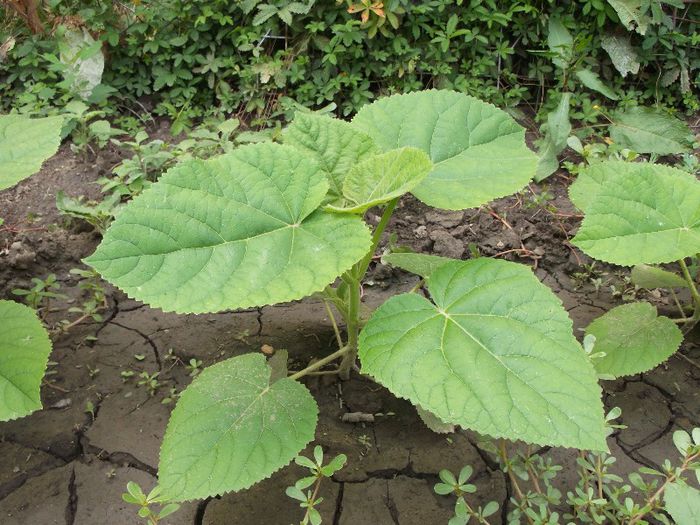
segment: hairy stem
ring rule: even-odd
[[[289,376],[289,379],[295,380],[300,378],[310,373],[343,356],[349,352],[349,348],[346,346],[337,351],[311,364],[305,368]]]
[[[323,302],[328,315],[333,327],[334,332],[339,349],[344,346],[337,323],[335,317],[327,300],[324,298]]]
[[[688,284],[693,301],[694,307],[693,314],[684,328],[684,333],[689,333],[700,320],[700,294],[686,264],[684,259],[680,259],[679,262],[684,278]]]
[[[397,198],[389,202],[386,206],[379,222],[373,233],[372,241],[372,245],[369,251],[366,255],[355,267],[355,275],[357,280],[361,281],[368,268],[381,239],[381,237],[391,217],[399,199]]]
[[[311,502],[315,502],[318,495],[321,484],[323,477],[319,476],[316,482],[315,486],[314,491],[311,497]],[[309,514],[313,506],[308,506],[303,519],[301,523],[307,523],[309,518]]]

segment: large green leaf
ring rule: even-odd
[[[416,253],[405,253],[397,252],[386,255],[382,257],[382,263],[397,267],[425,278],[427,277],[440,267],[446,264],[454,261],[454,259],[432,255]]]
[[[603,36],[601,42],[601,46],[609,55],[613,64],[623,78],[629,73],[636,74],[639,72],[640,64],[638,55],[635,49],[632,45],[630,35],[622,36],[614,33],[610,33]]]
[[[599,167],[604,175],[593,199],[582,204],[577,197],[573,201],[585,211],[585,217],[579,230],[572,243],[594,258],[620,265],[655,264],[674,261],[700,252],[700,182],[694,176],[680,170],[671,168],[660,169],[652,164],[634,164],[606,163]],[[598,183],[589,181],[592,189]]]
[[[675,482],[670,484],[666,487],[664,497],[666,509],[673,519],[676,525],[697,525],[700,521],[700,491],[684,483]]]
[[[457,424],[484,434],[532,443],[600,450],[606,450],[601,394],[593,367],[572,333],[572,323],[557,297],[536,279],[528,267],[504,261],[480,258],[470,261],[445,264],[430,275],[426,284],[435,304],[418,294],[405,294],[393,297],[376,310],[361,334],[359,354],[364,372],[373,376],[395,394],[421,406],[445,422]]]
[[[348,173],[343,186],[344,206],[328,206],[329,210],[354,213],[361,213],[372,207],[392,200],[410,191],[428,175],[432,168],[432,164],[426,153],[416,148],[407,147],[393,150],[383,154],[376,155],[353,167]]]
[[[552,62],[558,67],[564,69],[568,67],[573,57],[574,43],[573,37],[563,24],[560,18],[551,16],[548,21],[548,27],[547,40],[549,49],[553,53]]]
[[[641,35],[645,34],[651,19],[646,15],[642,13],[642,0],[608,0],[608,3],[614,8],[618,15],[622,24],[630,31],[635,30]]]
[[[57,152],[60,142],[60,133],[63,121],[63,117],[51,117],[32,119],[18,115],[1,115],[0,120],[0,190],[11,187],[40,170],[42,163],[48,158]]]
[[[655,177],[660,173],[666,173],[671,176],[679,174],[678,170],[665,165],[643,162],[629,162],[610,160],[592,164],[581,170],[577,178],[569,188],[569,197],[576,207],[585,212],[589,204],[594,201],[603,183],[610,177],[615,177],[622,173],[628,173],[630,177],[636,177],[648,173],[647,177]]]
[[[342,197],[343,183],[346,175],[355,165],[375,154],[377,150],[373,140],[367,135],[354,128],[350,123],[327,116],[309,113],[297,112],[293,121],[284,131],[284,142],[309,154],[316,160],[327,173],[330,182],[329,199],[332,202]]]
[[[612,117],[613,123],[609,128],[610,138],[620,146],[631,149],[639,153],[655,153],[661,155],[677,154],[689,151],[690,140],[693,134],[686,123],[662,110],[654,108],[640,107],[633,107],[626,110],[614,113]]]
[[[584,69],[577,70],[575,74],[579,81],[586,87],[602,94],[612,100],[618,100],[619,96],[601,80],[598,74],[587,68],[582,68]]]
[[[247,488],[270,475],[287,464],[314,438],[318,409],[315,401],[304,385],[286,377],[270,384],[270,370],[261,354],[246,354],[216,364],[202,371],[181,395],[171,416],[161,447],[159,470],[159,481],[168,496],[179,501],[204,498]]]
[[[621,305],[614,308],[592,322],[586,329],[586,333],[596,336],[595,352],[605,352],[605,357],[597,358],[592,362],[599,373],[617,377],[645,372],[657,366],[666,360],[678,350],[683,338],[681,331],[671,319],[658,315],[655,307],[645,301]]]
[[[630,275],[631,281],[633,284],[646,289],[665,288],[672,288],[677,287],[688,288],[688,283],[681,276],[658,267],[641,264],[633,267]]]
[[[296,300],[322,289],[366,254],[370,244],[369,231],[359,217],[327,213],[317,209],[327,193],[328,185],[324,173],[316,163],[294,148],[271,143],[243,146],[233,152],[207,161],[192,160],[172,169],[140,196],[126,206],[108,230],[101,245],[86,261],[106,278],[131,296],[167,311],[188,312],[209,312]]]
[[[25,416],[41,408],[40,387],[51,349],[51,343],[44,327],[31,308],[11,301],[0,300],[0,421],[10,420]]]
[[[508,195],[521,189],[535,174],[537,158],[525,145],[523,128],[506,113],[491,105],[466,95],[447,90],[428,90],[388,97],[363,107],[353,119],[352,124],[358,129],[368,134],[383,151],[408,146],[419,148],[428,153],[434,165],[433,172],[411,192],[426,204],[444,209],[460,209],[480,206],[494,199]]]

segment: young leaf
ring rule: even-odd
[[[362,161],[371,157],[378,152],[372,138],[353,127],[350,123],[327,116],[310,113],[297,112],[293,121],[283,132],[284,143],[292,146],[312,156],[327,174],[330,183],[329,196],[330,202],[334,202],[342,197],[344,180],[350,169]]]
[[[425,278],[437,269],[447,263],[453,262],[454,259],[433,255],[414,253],[404,253],[399,252],[388,254],[382,257],[382,263],[397,267]]]
[[[692,525],[700,523],[700,491],[688,485],[675,482],[667,486],[664,497],[666,505],[666,509],[677,525]]]
[[[0,421],[6,421],[25,416],[41,408],[40,387],[51,349],[51,343],[44,327],[31,308],[11,301],[0,300]]]
[[[60,142],[60,134],[63,121],[63,117],[51,117],[32,119],[18,115],[1,115],[0,120],[0,191],[9,188],[40,170],[42,163],[57,152]]]
[[[648,289],[663,288],[688,287],[688,283],[683,278],[676,274],[658,267],[641,264],[633,267],[631,273],[631,282],[637,286]]]
[[[639,302],[622,305],[614,308],[592,322],[586,329],[586,334],[592,334],[596,337],[595,352],[605,352],[605,356],[592,360],[598,373],[617,377],[645,372],[657,366],[668,359],[679,347],[683,338],[681,331],[671,319],[657,315],[656,308],[649,303]]]
[[[694,176],[680,170],[671,168],[659,169],[655,165],[630,164],[624,169],[618,169],[620,163],[605,163],[602,169],[607,170],[603,181],[593,199],[583,206],[586,215],[578,232],[572,242],[590,256],[608,262],[625,266],[640,264],[656,264],[674,261],[700,252],[700,182]]]
[[[359,217],[338,215],[316,210],[326,195],[328,184],[321,168],[297,149],[272,143],[242,146],[231,153],[205,161],[195,160],[181,163],[126,206],[107,231],[101,245],[86,261],[110,281],[131,296],[167,311],[203,313],[296,300],[322,289],[368,252],[370,242],[369,231]]]
[[[164,437],[160,455],[159,480],[164,492],[172,500],[181,501],[208,497],[244,489],[265,478],[287,464],[313,439],[317,420],[318,409],[314,399],[303,385],[286,377],[270,385],[270,370],[261,354],[247,354],[224,361],[203,370],[182,393],[172,414]]]
[[[689,151],[689,137],[692,137],[692,132],[685,122],[660,109],[644,107],[634,107],[618,112],[612,115],[613,124],[609,128],[610,136],[614,142],[623,147],[631,149],[638,153],[655,153],[661,155],[677,154]]]
[[[572,127],[569,119],[570,101],[571,93],[564,93],[557,108],[548,114],[547,121],[547,126],[544,144],[539,153],[539,158],[535,180],[539,182],[545,179],[557,170],[559,166],[559,162],[557,157],[566,147],[568,138],[571,132]]]
[[[576,76],[581,83],[586,87],[602,94],[612,100],[618,100],[619,96],[615,92],[602,82],[598,75],[590,69],[584,68],[575,72]]]
[[[603,409],[595,371],[572,333],[572,323],[557,297],[536,279],[528,267],[504,261],[480,258],[472,261],[447,263],[430,275],[427,285],[435,304],[417,294],[405,294],[393,297],[376,310],[361,334],[359,354],[364,372],[373,376],[395,394],[423,407],[441,419],[492,436],[535,443],[606,451]]]
[[[418,405],[415,406],[418,414],[421,419],[430,430],[436,433],[445,434],[453,433],[455,430],[455,425],[450,423],[446,423],[432,413],[424,409]]]
[[[346,176],[343,187],[343,196],[346,200],[343,206],[327,206],[328,210],[352,213],[361,213],[374,206],[385,203],[410,191],[428,175],[432,168],[432,164],[426,153],[418,149],[407,147],[390,151],[383,154],[376,155],[353,167]]]
[[[537,158],[525,145],[523,128],[506,113],[489,104],[463,94],[447,90],[428,90],[384,98],[363,107],[352,120],[352,125],[371,136],[381,150],[387,151],[406,146],[416,147],[428,153],[433,164],[433,169],[429,176],[412,191],[417,198],[429,205],[447,209],[460,209],[480,206],[496,198],[508,195],[522,188],[534,176]]]

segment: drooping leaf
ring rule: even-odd
[[[333,202],[342,197],[343,184],[347,174],[354,166],[371,157],[377,152],[374,142],[369,136],[359,131],[347,122],[327,116],[309,113],[298,112],[293,121],[284,131],[284,142],[309,154],[315,159],[328,174],[330,186],[329,193],[329,200]]]
[[[556,109],[548,114],[547,121],[547,127],[543,146],[540,150],[535,180],[539,182],[548,177],[558,169],[559,165],[558,156],[567,146],[567,140],[571,132],[571,124],[569,118],[570,103],[571,93],[563,93],[560,102]]]
[[[661,155],[677,154],[689,151],[689,137],[692,137],[692,133],[686,123],[660,109],[644,107],[633,107],[626,110],[614,113],[612,117],[613,124],[609,128],[610,138],[620,146],[631,149],[639,153],[655,153]]]
[[[632,46],[629,35],[625,36],[621,36],[616,34],[607,34],[602,37],[601,45],[610,57],[613,64],[623,78],[629,73],[636,74],[639,72],[640,64],[636,50]]]
[[[455,430],[455,425],[450,423],[446,423],[432,413],[419,406],[416,406],[417,413],[426,426],[432,431],[436,433],[443,434],[453,433]]]
[[[535,443],[599,450],[606,450],[602,403],[594,369],[572,333],[572,323],[557,297],[536,279],[528,267],[504,261],[481,258],[470,261],[449,263],[434,271],[428,279],[427,286],[434,303],[417,294],[405,294],[393,297],[376,310],[361,334],[359,354],[364,372],[373,376],[396,395],[405,398],[431,412],[442,420],[492,436]]]
[[[86,261],[107,279],[133,297],[166,311],[189,312],[209,312],[296,300],[322,289],[366,254],[370,244],[370,232],[359,217],[327,213],[317,209],[327,193],[328,184],[320,166],[292,147],[269,143],[242,146],[231,153],[205,161],[196,160],[185,162],[170,170],[156,183],[126,206],[107,231],[101,245]]]
[[[428,175],[432,168],[432,164],[426,153],[416,148],[407,147],[393,150],[383,154],[376,155],[354,166],[348,173],[343,185],[343,196],[345,200],[342,206],[328,206],[329,210],[352,213],[361,213],[374,206],[385,203],[410,191]]]
[[[697,525],[700,521],[700,491],[684,483],[675,482],[669,484],[665,490],[664,497],[667,510],[673,519],[676,525]]]
[[[599,76],[590,69],[585,68],[576,71],[575,74],[579,81],[586,87],[602,94],[612,100],[618,100],[619,96],[601,80]]]
[[[268,359],[267,364],[271,370],[270,384],[287,377],[288,373],[288,351],[283,349],[274,351],[276,352]]]
[[[631,273],[631,282],[636,285],[643,288],[650,289],[661,288],[688,287],[688,283],[683,278],[672,272],[657,267],[644,264],[633,266]]]
[[[659,169],[653,164],[627,164],[621,170],[621,163],[605,163],[600,164],[599,169],[607,170],[594,198],[583,205],[585,217],[579,230],[572,242],[591,257],[608,262],[625,266],[633,266],[639,264],[657,264],[671,262],[700,252],[700,182],[692,175],[674,168]]]
[[[163,491],[170,499],[181,501],[202,498],[244,489],[267,477],[290,462],[313,439],[317,420],[318,408],[315,401],[304,385],[286,377],[270,384],[271,371],[261,354],[247,354],[223,361],[202,371],[182,393],[172,414],[164,438],[160,454],[159,479]]]
[[[42,163],[57,152],[60,142],[60,134],[63,121],[63,117],[51,117],[32,119],[17,115],[1,115],[0,120],[0,190],[11,187],[40,170]]]
[[[622,24],[630,31],[634,30],[643,35],[645,34],[650,21],[649,17],[642,13],[642,0],[608,0],[608,2],[614,9],[618,15]]]
[[[454,261],[454,259],[432,255],[416,253],[405,253],[397,252],[388,254],[382,257],[382,263],[397,267],[425,278],[427,277],[440,267],[446,264]]]
[[[51,343],[44,327],[31,308],[11,301],[0,300],[0,421],[6,421],[25,416],[41,408],[40,388],[51,349]]]
[[[560,18],[554,17],[550,17],[548,23],[548,30],[547,39],[549,50],[557,56],[552,57],[552,62],[558,67],[563,69],[568,67],[569,63],[572,60],[574,39],[570,33],[562,23]]]
[[[594,352],[605,352],[605,356],[592,360],[598,373],[617,377],[641,373],[650,370],[665,361],[678,350],[683,338],[681,331],[671,319],[657,315],[656,307],[644,302],[636,302],[622,305],[614,308],[592,322],[586,329],[586,334],[591,334],[596,337]]]
[[[381,150],[386,151],[407,146],[419,148],[428,153],[434,166],[429,176],[412,191],[417,198],[429,205],[446,209],[460,209],[480,206],[494,199],[508,195],[521,189],[535,174],[537,158],[527,147],[524,140],[524,129],[506,113],[489,104],[463,94],[447,90],[428,90],[384,98],[363,107],[352,121],[352,125],[371,136]]]

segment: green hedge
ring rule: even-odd
[[[295,101],[306,106],[319,107],[335,102],[341,114],[349,115],[377,95],[432,87],[453,88],[507,107],[525,102],[538,107],[546,89],[571,82],[558,74],[547,51],[548,18],[559,17],[575,38],[577,56],[625,100],[658,101],[692,110],[698,107],[693,88],[700,83],[700,3],[647,0],[540,0],[434,0],[424,1],[388,0],[384,3],[359,0],[340,4],[333,0],[288,1],[284,0],[136,0],[131,3],[50,0],[43,14],[46,27],[59,27],[42,35],[29,35],[17,18],[6,16],[0,44],[14,35],[14,45],[0,63],[0,96],[4,110],[15,105],[34,111],[47,103],[60,104],[71,96],[57,60],[62,25],[83,26],[102,40],[107,64],[102,82],[114,88],[119,98],[151,97],[160,113],[176,115],[184,108],[195,114],[215,108],[224,112],[247,111],[267,116],[278,109],[281,101]],[[603,38],[629,42],[640,66],[638,73],[621,77],[602,46]]]

